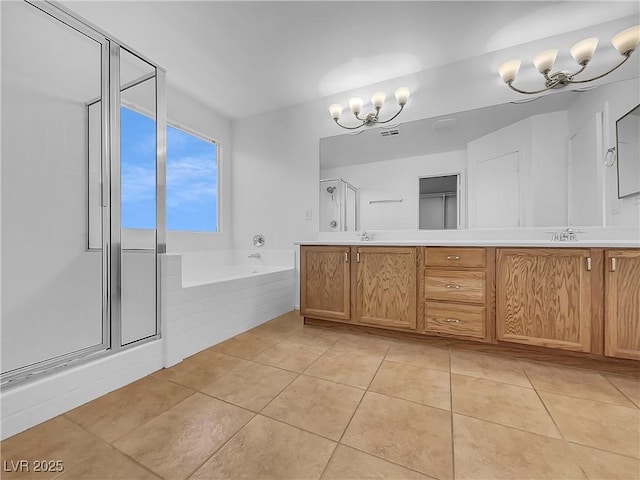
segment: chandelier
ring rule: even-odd
[[[556,59],[558,51],[554,49],[544,50],[533,57],[533,63],[537,70],[543,75],[545,82],[545,88],[533,91],[525,91],[515,87],[513,83],[518,73],[521,63],[520,59],[510,60],[500,65],[498,71],[501,78],[512,90],[524,94],[537,94],[553,88],[560,88],[569,84],[586,83],[603,77],[614,71],[628,60],[640,42],[640,24],[620,32],[613,37],[611,41],[618,53],[623,57],[621,61],[606,72],[588,79],[579,79],[575,78],[585,70],[595,51],[598,44],[598,38],[594,37],[583,40],[570,47],[570,52],[580,68],[573,73],[565,71],[559,71],[551,73],[551,69]]]
[[[392,117],[384,121],[379,120],[379,113],[385,101],[386,95],[382,92],[375,92],[371,98],[371,102],[375,110],[375,113],[372,112],[363,117],[360,114],[362,110],[363,102],[362,98],[358,97],[351,98],[349,101],[349,106],[356,119],[361,122],[359,125],[351,126],[342,125],[339,121],[343,111],[342,105],[338,104],[333,104],[329,106],[329,110],[332,117],[336,124],[346,129],[354,130],[362,127],[388,123],[397,117],[403,109],[408,100],[410,93],[408,87],[399,87],[395,92],[395,97],[400,108]]]

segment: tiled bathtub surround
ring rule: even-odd
[[[174,365],[184,358],[247,330],[292,309],[295,301],[295,272],[293,251],[262,251],[260,258],[249,258],[247,251],[214,251],[210,252],[191,252],[180,255],[166,255],[166,272],[163,329],[164,366]]]
[[[199,479],[232,478],[262,479],[349,479],[372,478],[407,479],[640,479],[640,379],[399,341],[303,326],[301,318],[293,311],[127,386],[2,442],[2,460],[47,458],[64,460],[65,472],[55,478]],[[30,478],[27,474],[5,472],[1,478]]]

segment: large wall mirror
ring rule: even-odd
[[[621,198],[640,193],[640,105],[638,105],[622,117],[616,122],[616,126],[618,170],[618,196]]]
[[[357,207],[358,225],[361,230],[441,229],[534,227],[599,226],[610,224],[606,218],[611,212],[607,205],[609,197],[618,200],[617,169],[605,166],[604,155],[615,143],[616,121],[640,102],[640,80],[636,78],[608,84],[582,91],[561,91],[518,103],[510,103],[408,122],[386,128],[373,128],[354,134],[349,133],[320,139],[320,179],[342,179],[357,189]],[[638,175],[640,159],[636,153],[621,160],[632,165],[624,167]],[[326,189],[320,188],[321,205],[331,206]],[[321,223],[320,231],[336,231]],[[629,208],[637,208],[637,198]],[[327,217],[319,213],[321,222]]]

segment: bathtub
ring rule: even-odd
[[[168,254],[163,256],[163,273],[165,292],[162,325],[165,367],[173,365],[187,357],[294,309],[296,276],[294,251],[248,251],[230,250],[222,251],[186,252],[182,254]],[[249,257],[258,252],[261,258]]]

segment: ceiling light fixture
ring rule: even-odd
[[[349,100],[349,106],[356,119],[363,122],[355,126],[347,126],[340,123],[339,120],[343,111],[342,105],[338,104],[333,104],[329,106],[329,110],[332,117],[336,124],[346,129],[354,130],[362,127],[388,123],[397,117],[403,109],[409,98],[410,92],[407,87],[400,87],[395,92],[396,99],[400,108],[392,117],[382,122],[379,118],[379,114],[386,97],[384,92],[375,92],[371,98],[371,103],[375,109],[375,113],[370,113],[363,117],[360,116],[363,104],[363,100],[359,97],[354,97]]]
[[[534,91],[524,91],[512,85],[518,73],[521,63],[520,59],[510,60],[500,65],[498,71],[501,78],[512,90],[524,94],[537,94],[553,88],[558,88],[575,83],[587,83],[603,77],[614,71],[628,60],[640,42],[640,24],[619,32],[610,40],[618,52],[623,58],[617,65],[605,72],[592,78],[578,80],[574,78],[584,71],[595,51],[598,44],[598,38],[594,37],[583,40],[570,47],[570,52],[580,67],[576,72],[559,71],[550,73],[558,53],[556,49],[545,50],[534,56],[533,63],[537,70],[545,77],[545,88]]]

